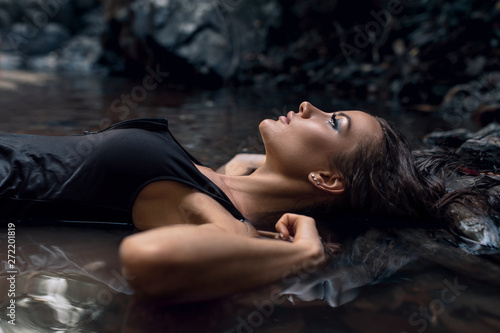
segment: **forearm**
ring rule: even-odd
[[[264,164],[266,157],[264,154],[248,154],[244,153],[235,155],[231,160],[217,170],[218,173],[235,176],[242,175],[247,175],[251,173],[258,168]]]
[[[211,225],[196,226],[186,225],[159,228],[131,236],[122,243],[120,253],[126,273],[132,277],[129,284],[146,294],[167,295],[178,301],[190,301],[211,298],[226,295],[236,291],[257,287],[277,281],[301,269],[308,268],[323,261],[323,250],[315,244],[305,242],[293,243],[273,240],[253,238],[221,231]]]

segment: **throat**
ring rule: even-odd
[[[243,214],[236,204],[232,197],[231,190],[229,186],[227,184],[225,180],[225,176],[221,174],[216,172],[210,168],[198,165],[195,164],[195,167],[206,177],[224,192],[224,193],[238,210]]]
[[[295,211],[299,211],[301,206],[311,198],[311,194],[303,183],[292,179],[284,179],[282,175],[262,174],[256,173],[245,176],[227,176],[216,172],[211,169],[197,165],[198,170],[221,189],[240,213],[256,227],[266,229],[273,229],[274,225],[281,216],[285,213]]]
[[[307,200],[308,196],[301,195],[304,189],[299,184],[289,180],[283,180],[281,176],[271,177],[252,174],[248,176],[224,177],[228,197],[242,214],[258,228],[269,229],[274,229],[274,225],[281,216],[285,213],[295,211],[299,211],[299,206]]]

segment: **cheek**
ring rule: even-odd
[[[311,135],[295,140],[290,141],[289,151],[286,153],[290,155],[290,159],[294,159],[295,163],[299,164],[303,167],[310,169],[315,169],[323,167],[328,160],[330,150],[324,144],[323,137],[316,135]]]
[[[331,158],[332,156],[341,154],[345,151],[350,149],[348,145],[348,141],[344,138],[338,137],[338,134],[333,131],[329,131],[318,126],[313,130],[306,132],[301,138],[300,142],[297,143],[303,153],[303,160],[310,160],[317,165],[330,165]]]
[[[306,130],[300,131],[301,135],[300,136],[300,141],[299,143],[303,148],[313,150],[324,150],[332,146],[333,137],[334,133],[327,132],[323,126],[311,126]]]

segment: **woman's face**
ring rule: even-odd
[[[302,102],[298,113],[291,111],[286,116],[282,116],[276,121],[269,119],[262,121],[259,127],[266,150],[266,161],[278,168],[283,173],[302,178],[310,173],[329,169],[331,157],[335,154],[343,152],[348,153],[354,150],[360,141],[369,140],[382,140],[382,130],[377,120],[366,113],[359,111],[343,111],[328,113],[317,108],[307,102]]]

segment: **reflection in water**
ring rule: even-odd
[[[443,239],[442,235],[430,235],[421,229],[410,232],[400,231],[391,234],[373,229],[346,245],[351,249],[320,272],[303,271],[297,276],[288,277],[278,284],[214,301],[183,305],[170,305],[167,299],[148,299],[132,295],[120,273],[117,252],[119,242],[131,230],[90,227],[53,226],[35,227],[24,226],[19,221],[16,225],[16,327],[7,324],[7,285],[6,274],[0,273],[0,332],[137,332],[247,332],[254,331],[321,332],[331,330],[343,332],[387,332],[387,325],[374,330],[373,323],[381,318],[397,332],[415,332],[426,325],[440,331],[452,331],[458,320],[463,327],[481,327],[481,332],[490,332],[489,325],[500,325],[500,301],[496,296],[500,290],[498,279],[500,268],[494,257],[471,256],[456,248],[435,240]],[[455,294],[446,292],[446,299],[441,300],[442,290],[449,290],[455,285]],[[8,270],[3,256],[1,273]],[[6,236],[3,232],[0,236],[0,244],[5,244]],[[467,313],[466,321],[460,313]],[[284,291],[288,298],[279,295]]]
[[[13,270],[8,266],[7,257],[1,256],[0,269],[0,328],[7,332],[120,332],[131,291],[121,274],[117,251],[118,245],[122,238],[131,232],[128,228],[80,227],[69,225],[60,225],[30,226],[18,221],[16,225],[15,298],[8,296],[10,274],[4,273]],[[11,299],[15,299],[16,326],[8,325],[7,308]],[[0,244],[6,244],[7,235],[0,233]]]
[[[70,274],[58,274],[46,272],[35,272],[16,277],[16,322],[15,328],[6,322],[10,319],[2,314],[2,320],[0,327],[6,332],[119,332],[121,323],[118,319],[123,314],[118,312],[116,305],[114,309],[106,307],[117,292],[112,292],[110,288],[103,284],[80,275]],[[103,318],[114,318],[114,322],[100,323]],[[113,317],[109,316],[109,311],[113,311]],[[126,306],[126,302],[120,306]],[[102,327],[108,327],[104,331]],[[104,311],[108,312],[105,316]]]
[[[382,231],[371,229],[364,234],[356,238],[352,242],[343,244],[344,249],[342,253],[332,259],[328,265],[323,269],[312,272],[301,278],[295,278],[284,290],[284,294],[295,296],[302,300],[309,301],[321,299],[333,307],[337,307],[353,300],[358,296],[361,287],[378,283],[391,276],[403,266],[416,259],[423,253],[410,243],[402,242]]]

